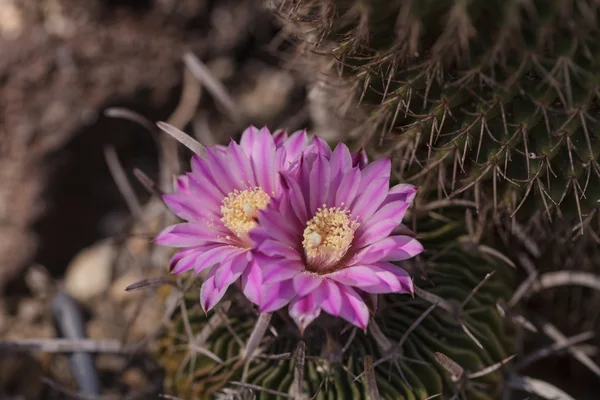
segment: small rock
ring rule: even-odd
[[[65,276],[65,285],[68,292],[76,299],[82,301],[88,300],[104,292],[110,286],[112,272],[112,268],[118,253],[116,247],[112,244],[103,242],[94,245],[83,250],[73,259],[67,268]]]

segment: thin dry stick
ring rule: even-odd
[[[525,376],[510,376],[507,382],[508,386],[513,389],[522,390],[532,394],[535,394],[545,399],[552,400],[560,399],[563,400],[575,400],[575,399],[556,387],[544,381]]]
[[[177,283],[169,279],[162,277],[155,277],[153,278],[146,278],[132,284],[131,284],[125,288],[125,292],[130,292],[139,290],[149,288],[165,285],[169,285],[178,288]]]
[[[270,313],[261,313],[249,338],[245,348],[243,352],[242,358],[245,360],[249,360],[252,356],[259,345],[266,332],[271,320],[272,314]]]
[[[478,371],[473,373],[470,373],[466,376],[470,379],[472,379],[484,376],[489,374],[495,371],[512,360],[516,355],[517,354],[515,354],[508,357],[501,361],[491,365]]]
[[[175,110],[166,122],[178,129],[182,129],[192,118],[198,106],[201,92],[201,88],[198,82],[194,78],[192,73],[188,69],[184,69],[183,88],[180,100]],[[180,172],[180,162],[178,153],[177,142],[172,140],[172,138],[166,135],[162,135],[160,142],[160,159],[159,186],[164,190],[170,189],[172,182],[173,176]]]
[[[517,371],[539,360],[549,356],[555,353],[568,347],[574,346],[574,345],[588,340],[594,337],[594,332],[585,332],[575,335],[567,339],[563,342],[556,342],[549,346],[544,347],[538,350],[514,364],[514,370]]]
[[[588,368],[592,372],[600,378],[600,367],[588,356],[580,350],[572,346],[567,347],[567,351],[576,359]],[[555,341],[562,344],[566,342],[567,338],[555,327],[549,323],[544,323],[542,327],[542,331],[548,336]]]
[[[152,122],[142,115],[131,110],[123,108],[115,107],[112,107],[105,109],[104,114],[109,117],[116,118],[120,118],[125,119],[140,125],[147,129],[150,132],[154,132],[155,128]]]
[[[302,339],[298,344],[296,351],[294,366],[294,376],[292,385],[294,398],[299,400],[304,398],[303,391],[304,376],[305,358],[305,350],[306,344]]]
[[[18,339],[16,340],[4,340],[0,341],[0,351],[37,351],[49,353],[65,353],[78,352],[101,353],[124,353],[130,351],[117,340],[103,340],[81,339]]]
[[[133,171],[135,176],[138,180],[147,190],[161,200],[164,192],[160,190],[154,181],[150,178],[142,171],[135,167]]]
[[[227,111],[231,119],[240,126],[244,124],[245,118],[241,113],[240,109],[230,97],[226,89],[213,75],[208,67],[202,62],[191,52],[186,52],[183,57],[184,63],[191,72],[204,86],[212,95]]]
[[[205,147],[189,135],[174,126],[159,120],[156,124],[162,131],[168,134],[193,152],[199,155],[205,154]]]
[[[234,385],[253,390],[261,391],[278,396],[280,396],[286,398],[292,398],[292,396],[286,393],[281,392],[256,385],[240,382],[238,381],[231,381],[230,383]]]
[[[544,289],[560,286],[571,285],[577,285],[600,291],[600,277],[595,274],[583,272],[565,271],[557,271],[555,272],[551,272],[545,273],[539,276],[538,283],[533,285],[530,291],[534,293]]]
[[[365,383],[368,395],[369,400],[379,400],[380,398],[379,392],[377,386],[375,374],[374,369],[372,356],[369,355],[364,358],[364,367]]]
[[[109,168],[109,170],[131,213],[136,220],[142,220],[142,207],[132,187],[120,162],[113,146],[109,146],[104,149],[105,160]]]

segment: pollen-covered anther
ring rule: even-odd
[[[303,246],[308,264],[311,270],[318,273],[328,273],[344,257],[351,245],[354,238],[354,234],[359,225],[355,220],[351,220],[348,209],[337,207],[327,207],[324,204],[307,224],[303,234]]]
[[[257,225],[256,219],[257,219],[259,210],[265,209],[269,205],[270,197],[259,187],[242,191],[236,190],[230,193],[223,201],[220,209],[222,216],[221,220],[224,225],[239,236],[242,236],[246,234]]]

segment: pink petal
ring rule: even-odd
[[[356,233],[354,246],[359,249],[384,238],[392,233],[393,229],[397,227],[402,220],[409,205],[408,203],[400,202],[394,202],[384,206],[375,213],[372,218],[359,227]]]
[[[350,152],[348,148],[343,142],[339,142],[332,154],[331,161],[330,159],[332,186],[336,188],[339,184],[343,175],[347,174],[352,168],[352,158]]]
[[[222,288],[219,290],[215,287],[214,276],[218,266],[214,266],[210,271],[207,277],[203,283],[200,290],[200,302],[204,312],[208,312],[210,310],[221,300],[225,293],[227,289],[227,287]]]
[[[341,317],[352,324],[362,329],[366,329],[369,319],[369,312],[368,308],[362,299],[355,290],[347,286],[340,286],[343,303],[340,312],[340,317]]]
[[[197,247],[187,249],[178,251],[174,254],[169,262],[169,271],[174,274],[177,274],[188,270],[193,268],[196,259],[203,251]]]
[[[253,259],[248,265],[242,275],[242,290],[245,296],[252,302],[257,305],[261,304],[260,303],[262,288],[262,271],[258,263]]]
[[[389,158],[381,158],[367,165],[361,172],[362,176],[361,181],[361,185],[358,192],[362,192],[367,185],[374,180],[378,179],[387,178],[389,182],[391,174],[391,162]]]
[[[320,303],[323,310],[330,314],[334,316],[339,316],[342,307],[343,301],[339,284],[329,279],[325,279],[322,284],[318,289],[320,292]]]
[[[369,266],[361,265],[359,266],[354,266],[345,268],[327,275],[328,278],[339,283],[344,285],[360,287],[363,286],[368,286],[380,283],[380,280],[376,275],[374,270]]]
[[[272,239],[268,239],[263,241],[258,248],[260,252],[268,256],[274,257],[278,256],[290,260],[299,261],[301,260],[301,256],[296,249],[282,242]]]
[[[329,163],[325,157],[319,156],[315,161],[310,172],[310,179],[309,183],[310,187],[309,191],[310,191],[309,201],[311,214],[316,213],[317,209],[323,205],[326,202],[331,182],[330,177],[330,167]]]
[[[225,263],[233,257],[247,250],[234,247],[225,244],[221,244],[207,250],[197,257],[194,267],[195,273],[197,274],[206,269],[210,268],[219,263]]]
[[[290,301],[295,295],[292,282],[290,280],[267,285],[263,285],[261,296],[260,312],[273,312],[283,307],[290,302]]]
[[[206,222],[206,219],[211,218],[215,216],[212,204],[204,199],[193,195],[179,192],[175,192],[171,194],[166,194],[162,196],[163,199],[168,208],[177,216],[185,220],[199,223]]]
[[[228,164],[230,168],[235,170],[234,176],[239,177],[238,185],[244,188],[248,187],[252,188],[256,186],[256,181],[255,181],[250,160],[242,147],[232,140],[228,148],[229,154],[229,158],[232,162]]]
[[[409,236],[388,236],[364,248],[352,258],[350,265],[361,263],[364,264],[370,264],[379,261],[402,261],[413,257],[421,253],[424,249],[421,243]]]
[[[189,181],[189,186],[190,196],[191,196],[197,199],[202,199],[204,204],[210,207],[206,210],[209,212],[214,213],[218,211],[225,196],[216,184],[210,182],[207,178],[200,176],[188,173]]]
[[[369,183],[360,193],[352,206],[352,215],[359,218],[362,223],[368,221],[373,214],[385,199],[389,190],[389,178],[378,178]]]
[[[311,146],[313,149],[312,151],[316,152],[317,154],[325,157],[328,159],[330,159],[332,152],[329,146],[325,140],[318,136],[314,136],[313,139]]]
[[[174,183],[174,191],[185,192],[189,191],[189,180],[187,176],[183,175],[177,177]]]
[[[260,230],[268,232],[268,236],[275,238],[293,248],[297,243],[303,232],[296,232],[282,219],[280,214],[269,209],[259,211],[258,222]]]
[[[275,189],[275,178],[277,177],[276,158],[276,148],[272,136],[266,127],[263,127],[260,131],[256,133],[256,137],[253,143],[252,150],[250,154],[250,160],[253,167],[257,184],[269,195],[273,194]]]
[[[352,153],[352,161],[353,167],[357,167],[361,170],[365,168],[368,163],[368,158],[364,148],[361,148],[360,150],[354,153]]]
[[[241,134],[240,144],[242,148],[243,148],[247,155],[251,156],[257,136],[258,128],[254,126],[250,126]]]
[[[293,284],[295,292],[298,297],[302,297],[317,289],[321,284],[323,282],[323,278],[315,276],[311,274],[307,273],[300,273],[295,275],[293,279]]]
[[[226,154],[215,151],[213,147],[208,147],[206,150],[208,166],[215,181],[215,183],[226,195],[232,192],[240,186],[240,178],[234,176],[230,167],[231,161]]]
[[[412,280],[405,270],[390,263],[386,262],[379,262],[374,264],[366,266],[357,266],[346,268],[353,270],[360,268],[361,270],[360,274],[353,272],[353,274],[357,283],[350,285],[361,289],[366,292],[375,294],[384,293],[406,292],[406,288],[412,285]],[[366,270],[370,271],[372,278],[368,281],[362,278],[366,274]]]
[[[298,220],[302,223],[306,223],[308,220],[308,212],[304,196],[300,186],[296,180],[286,174],[282,174],[282,178],[284,179],[287,186],[287,197],[289,197],[291,206],[295,213]]]
[[[282,259],[279,260],[274,260],[260,264],[262,269],[263,278],[263,282],[268,284],[289,280],[304,270],[304,265],[297,261]]]
[[[289,314],[297,325],[302,333],[303,333],[306,327],[320,315],[321,309],[319,305],[312,294],[309,294],[303,297],[297,297],[289,303]]]
[[[334,205],[339,208],[343,202],[348,207],[354,202],[361,180],[361,176],[360,171],[356,168],[344,175],[337,190],[335,194]]]
[[[371,267],[377,268],[377,275],[382,277],[382,283],[378,285],[360,287],[363,291],[374,294],[383,293],[408,293],[412,295],[414,291],[413,281],[409,274],[402,268],[391,263],[387,262],[378,262]],[[393,279],[387,274],[391,274],[395,277]]]
[[[283,145],[286,151],[285,153],[284,166],[285,167],[297,160],[300,156],[302,152],[308,145],[308,137],[306,131],[307,130],[295,131]]]
[[[288,135],[286,130],[282,129],[279,129],[274,132],[273,133],[273,139],[276,146],[278,148],[282,147],[284,143],[288,140]]]
[[[410,205],[416,196],[418,189],[417,187],[409,184],[399,184],[392,187],[389,191],[388,195],[383,203],[384,205],[393,202],[401,201],[402,202],[409,203]]]
[[[221,289],[229,286],[238,279],[246,268],[249,262],[249,253],[242,254],[239,254],[226,261],[222,262],[215,273],[215,277],[214,284],[217,289]]]
[[[154,241],[155,242],[161,245],[173,247],[190,247],[202,245],[208,241],[218,241],[215,233],[208,228],[194,223],[181,223],[168,227],[158,234]]]

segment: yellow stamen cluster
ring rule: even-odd
[[[351,222],[348,209],[337,207],[328,208],[324,204],[317,212],[313,218],[308,222],[303,235],[303,245],[308,263],[308,267],[315,272],[319,272],[326,273],[335,268],[337,263],[343,258],[351,245],[354,238],[354,234],[359,225],[355,220]]]
[[[259,210],[265,209],[269,203],[270,197],[259,187],[242,191],[236,190],[230,193],[227,197],[223,199],[222,204],[220,209],[222,216],[221,220],[225,226],[235,233],[239,237],[243,236],[257,225],[256,219],[257,219]]]

